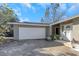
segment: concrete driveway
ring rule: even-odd
[[[15,41],[4,44],[5,45],[0,45],[0,56],[75,56],[79,55],[79,52],[73,50],[65,46],[61,43],[60,43],[57,41],[52,41],[38,40],[25,40],[21,41]]]

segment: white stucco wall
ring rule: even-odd
[[[68,24],[61,24],[60,27],[61,28],[60,31],[61,37],[65,40],[73,41],[72,40],[72,23]],[[66,26],[70,26],[70,29],[68,30],[67,31]],[[64,26],[63,30],[62,31],[62,26]]]

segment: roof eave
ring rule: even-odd
[[[50,26],[47,24],[43,24],[39,23],[41,24],[35,24],[27,23],[23,23],[11,22],[6,23],[8,24],[12,25],[10,24],[15,25],[24,25],[35,26]]]
[[[55,22],[49,24],[52,25],[53,25],[61,23],[67,21],[74,19],[79,17],[79,15],[72,17],[65,20],[61,20],[57,22],[53,23]]]

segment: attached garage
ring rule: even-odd
[[[28,22],[24,23],[20,22],[22,23],[12,23],[14,22],[8,24],[12,25],[11,24],[13,25],[14,33],[14,38],[18,40],[32,39],[46,39],[47,36],[49,31],[49,25],[46,23],[34,23]]]
[[[45,39],[46,35],[46,28],[44,27],[19,27],[19,39]]]

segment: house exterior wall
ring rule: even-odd
[[[73,20],[73,38],[74,40],[79,41],[79,18],[77,18]]]
[[[14,32],[13,30],[14,34],[14,38],[15,40],[19,40],[19,29],[18,25],[13,25]]]
[[[74,38],[74,40],[79,42],[79,17],[75,18],[64,22],[58,23],[60,24],[59,28],[60,26],[60,34],[61,38],[59,39],[63,39],[68,41],[72,41]],[[55,28],[57,27],[56,24],[54,25],[52,25],[52,35],[56,34],[55,33]],[[67,31],[68,30],[64,27],[69,26],[70,26],[70,30]],[[70,38],[71,39],[68,38],[69,36]],[[67,33],[70,32],[69,34]],[[63,34],[64,32],[64,36]],[[66,32],[66,35],[65,33]],[[68,36],[68,37],[67,38],[67,36]]]
[[[63,32],[62,27],[68,25],[72,26],[71,27],[71,32],[70,37],[71,35],[71,40],[70,40],[71,42],[74,38],[74,40],[79,42],[79,18],[74,18],[76,19],[73,19],[69,21],[61,23],[60,27],[61,29],[60,28],[61,36],[62,37],[65,39],[67,39],[66,36],[63,35]]]
[[[55,28],[56,27],[52,26],[52,35],[56,34],[55,33]]]
[[[60,38],[67,41],[71,41],[72,39],[72,22],[68,23],[61,23],[60,26],[60,36],[63,38]],[[68,28],[67,30],[66,26],[70,26],[69,30]]]
[[[46,38],[50,36],[50,27],[46,27]]]

